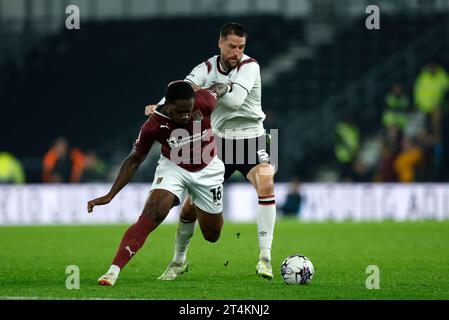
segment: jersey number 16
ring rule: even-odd
[[[217,188],[211,189],[210,192],[211,192],[213,197],[213,201],[214,203],[221,200],[222,195],[221,190],[221,186],[220,186]]]

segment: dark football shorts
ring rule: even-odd
[[[224,179],[227,180],[235,171],[239,171],[245,178],[249,171],[255,166],[262,163],[270,163],[270,134],[265,134],[256,138],[242,139],[226,139],[215,136],[218,152],[218,157],[225,163],[225,170]]]

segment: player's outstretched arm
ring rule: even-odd
[[[97,198],[88,202],[88,206],[87,208],[89,213],[92,212],[94,206],[100,205],[104,205],[110,202],[123,187],[128,184],[140,165],[144,160],[146,156],[140,154],[134,150],[127,156],[121,166],[117,177],[111,189],[107,195]]]

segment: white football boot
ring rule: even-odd
[[[168,266],[161,276],[157,279],[160,280],[172,280],[176,279],[176,277],[188,271],[188,264],[186,263],[180,264],[173,261],[168,265]]]
[[[97,281],[98,285],[107,286],[114,286],[115,283],[117,279],[118,278],[116,274],[112,273],[108,273],[100,277]]]
[[[262,258],[264,259],[260,259],[256,267],[256,274],[261,277],[266,279],[270,280],[274,277],[273,276],[272,268],[270,260],[266,259]]]

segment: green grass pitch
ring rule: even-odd
[[[436,222],[432,221],[400,223],[389,222],[369,223],[301,223],[295,220],[278,220],[276,227],[273,248],[273,265],[275,276],[271,282],[257,277],[255,271],[258,255],[257,229],[255,224],[239,224],[225,223],[220,240],[214,244],[205,242],[198,227],[191,244],[188,259],[190,263],[189,271],[174,281],[162,282],[157,279],[171,259],[174,245],[175,225],[164,224],[151,234],[144,246],[123,271],[115,287],[101,287],[96,285],[96,279],[107,270],[127,226],[54,226],[0,227],[0,299],[18,298],[65,299],[189,299],[231,299],[235,300],[260,299],[276,300],[319,299],[449,299],[449,222]],[[279,267],[284,257],[295,253],[302,253],[311,259],[315,267],[315,276],[310,285],[302,286],[284,285],[279,274]],[[78,265],[80,272],[80,290],[68,290],[65,285],[67,265]],[[365,269],[370,265],[377,265],[380,270],[380,290],[368,290],[364,284],[368,276]]]

